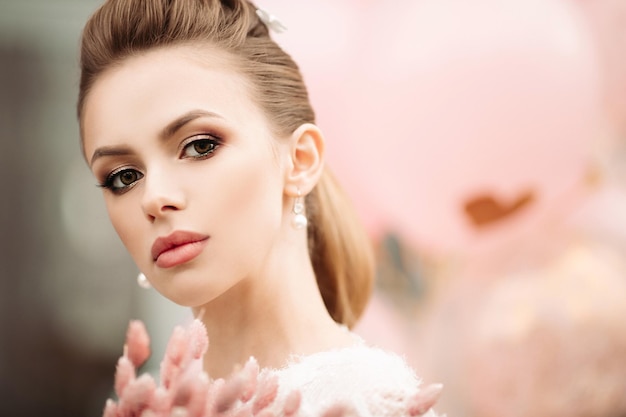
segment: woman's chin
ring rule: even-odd
[[[160,294],[176,304],[184,307],[197,308],[205,305],[220,295],[219,291],[207,289],[205,285],[195,284],[192,282],[178,282],[174,284],[170,283],[164,286],[155,286],[156,289]]]

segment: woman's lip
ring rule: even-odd
[[[172,267],[189,261],[199,255],[203,249],[209,237],[198,233],[183,231],[176,231],[167,236],[156,239],[152,246],[151,255],[157,266],[164,268]]]
[[[204,240],[191,242],[174,247],[161,253],[157,258],[155,262],[158,267],[163,268],[169,268],[189,262],[200,254],[204,248],[207,242],[207,239]]]

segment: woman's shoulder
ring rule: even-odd
[[[402,356],[376,347],[366,345],[361,341],[351,346],[317,353],[300,357],[294,357],[285,368],[270,371],[278,376],[281,395],[285,395],[294,390],[300,391],[302,398],[301,411],[303,415],[320,416],[328,408],[337,404],[345,406],[360,417],[377,416],[415,416],[424,414],[436,399],[441,388],[437,386],[422,387],[421,381]]]

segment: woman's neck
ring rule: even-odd
[[[285,265],[284,257],[280,269],[282,273],[269,273],[259,276],[247,278],[202,308],[194,309],[194,315],[204,321],[209,337],[209,349],[204,362],[204,368],[212,378],[227,377],[237,365],[242,365],[253,355],[262,368],[279,368],[285,366],[292,355],[304,355],[334,348],[343,347],[354,343],[353,338],[331,319],[320,295],[312,268],[308,262],[304,263],[305,267],[295,262]]]

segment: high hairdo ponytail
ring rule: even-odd
[[[257,15],[255,6],[246,0],[108,0],[91,16],[84,29],[81,44],[81,75],[77,111],[81,123],[85,100],[97,78],[126,59],[153,49],[185,44],[210,45],[229,54],[242,73],[249,79],[254,99],[265,114],[278,137],[287,137],[302,124],[315,122],[315,115],[309,101],[308,94],[297,64],[270,37],[267,28]],[[352,326],[364,310],[371,292],[374,274],[373,258],[368,237],[357,221],[356,215],[344,193],[327,169],[320,181],[306,199],[309,222],[309,251],[320,290],[329,313],[338,322]]]

